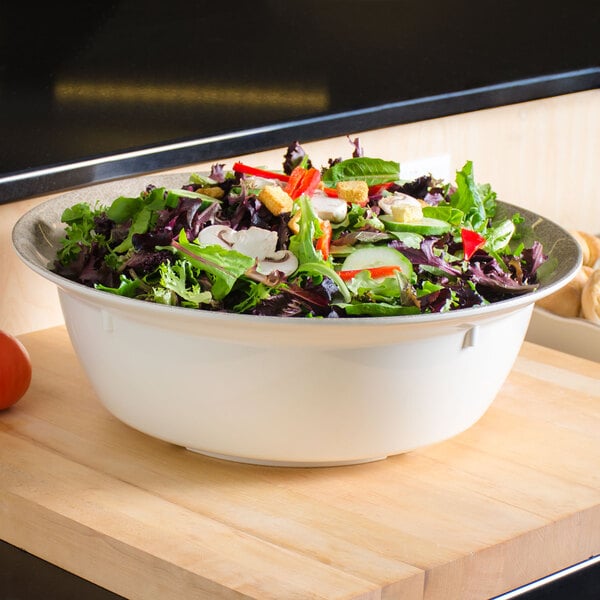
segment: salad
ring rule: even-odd
[[[453,183],[441,181],[427,174],[410,181],[401,180],[399,162],[365,156],[358,139],[351,140],[351,157],[330,159],[326,166],[316,167],[298,141],[287,147],[281,170],[269,170],[238,162],[229,169],[223,163],[213,165],[209,175],[192,174],[179,190],[149,185],[136,197],[116,197],[109,205],[80,203],[67,208],[61,216],[66,228],[52,270],[68,279],[110,293],[146,301],[203,310],[287,317],[340,318],[388,316],[449,311],[492,303],[537,289],[537,271],[547,258],[538,240],[526,247],[519,213],[503,215],[491,185],[475,183],[472,161],[466,162]]]

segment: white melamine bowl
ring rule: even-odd
[[[231,460],[270,465],[309,466],[342,465],[376,460],[447,439],[469,428],[485,413],[511,370],[525,336],[535,301],[566,285],[582,263],[578,243],[561,227],[523,209],[502,204],[524,216],[535,228],[535,233],[557,267],[537,291],[493,304],[441,314],[341,319],[301,319],[230,314],[161,305],[115,296],[68,280],[48,270],[62,234],[61,215],[66,207],[82,201],[108,203],[118,195],[137,195],[153,177],[144,176],[73,191],[35,207],[18,221],[13,230],[13,244],[21,260],[34,271],[56,284],[70,339],[100,401],[115,416],[128,425],[151,436],[209,455]],[[178,187],[187,180],[186,175],[160,176],[160,185]]]

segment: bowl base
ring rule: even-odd
[[[361,464],[385,460],[388,456],[383,456],[371,457],[363,459],[357,459],[334,461],[292,461],[263,459],[247,457],[241,457],[211,452],[194,448],[186,447],[186,450],[212,458],[234,462],[263,466],[304,468],[309,467],[328,467],[345,466]]]

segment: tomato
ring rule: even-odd
[[[485,245],[486,239],[481,235],[475,231],[463,228],[461,231],[461,236],[463,245],[464,257],[466,260],[470,260],[474,253]]]
[[[0,410],[6,409],[20,400],[29,388],[31,381],[32,371],[30,357],[25,347],[18,339],[7,333],[0,331]]]

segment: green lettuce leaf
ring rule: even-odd
[[[386,183],[399,180],[400,174],[400,163],[393,161],[387,161],[382,159],[366,157],[355,157],[337,163],[325,171],[322,176],[323,183],[328,187],[335,187],[338,182],[353,180],[364,180],[370,186]]]
[[[344,309],[349,316],[378,316],[382,317],[387,316],[396,316],[412,314],[419,314],[419,309],[415,306],[403,306],[381,302],[376,303],[351,303],[353,304],[338,303],[337,305]]]
[[[120,278],[120,285],[116,288],[107,287],[101,284],[96,284],[94,288],[125,297],[134,298],[137,294],[137,292],[142,283],[140,279],[130,279],[121,273]]]
[[[298,259],[300,265],[306,263],[319,262],[323,261],[321,253],[316,248],[314,242],[322,233],[318,217],[313,208],[312,204],[307,196],[303,195],[298,198],[298,207],[301,212],[301,217],[298,224],[299,228],[299,232],[291,237],[289,243],[289,249]]]
[[[456,172],[456,182],[457,186],[456,190],[452,195],[450,201],[451,206],[465,214],[465,225],[469,225],[476,231],[481,232],[485,230],[488,216],[484,202],[484,198],[480,192],[480,187],[475,183],[473,172],[473,165],[472,161],[467,161],[461,170]],[[490,198],[488,195],[488,203]]]
[[[213,281],[211,292],[214,300],[222,300],[231,290],[238,279],[246,273],[255,263],[255,259],[233,250],[229,250],[217,245],[203,246],[188,242],[184,231],[182,230],[177,241],[173,240],[171,244],[179,256],[187,260],[196,268],[209,274]]]
[[[100,244],[104,244],[104,238],[95,234],[94,228],[95,222],[94,223],[95,216],[101,212],[101,208],[93,209],[88,203],[79,203],[64,210],[61,217],[61,222],[66,224],[64,237],[60,240],[61,246],[57,253],[57,257],[64,265],[74,260],[81,250],[81,246],[85,246],[90,247],[93,241]]]
[[[516,230],[515,224],[511,219],[507,219],[488,229],[486,233],[486,240],[485,249],[489,252],[500,252],[508,246]]]
[[[135,234],[143,234],[149,231],[154,225],[158,217],[158,211],[168,208],[173,208],[178,205],[180,195],[188,195],[184,189],[179,193],[169,192],[164,188],[154,188],[149,192],[144,192],[134,198],[122,196],[114,200],[106,212],[107,217],[119,224],[131,220],[131,225],[126,239],[114,249],[114,253],[125,253],[133,248],[132,239]]]
[[[371,302],[382,302],[397,303],[406,287],[408,282],[406,278],[398,271],[395,276],[380,278],[373,278],[368,270],[365,270],[360,272],[346,283],[348,289],[353,296],[360,299],[367,299]]]
[[[199,284],[191,274],[191,263],[187,260],[180,260],[172,264],[167,262],[159,264],[160,281],[160,285],[174,292],[183,300],[182,304],[186,306],[197,307],[201,304],[209,304],[212,300],[212,295],[210,291],[202,291]]]
[[[449,223],[454,226],[458,227],[463,223],[465,216],[461,209],[443,204],[440,205],[423,207],[422,211],[425,217],[438,219]]]

